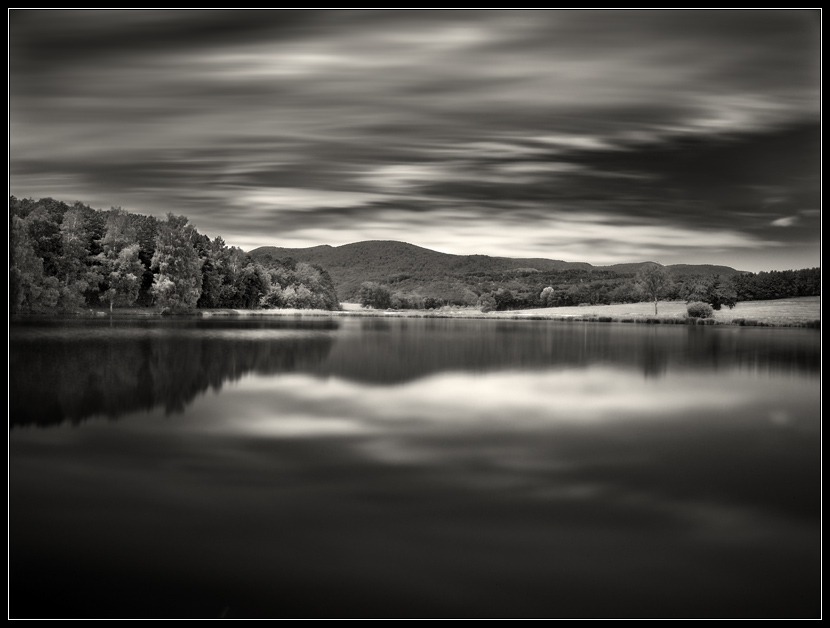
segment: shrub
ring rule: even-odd
[[[699,301],[688,303],[687,308],[687,315],[692,318],[699,318],[703,319],[712,317],[713,313],[712,305]]]
[[[373,282],[364,282],[361,286],[358,295],[359,301],[362,306],[377,309],[389,309],[392,305],[392,296],[391,292],[387,286]]]
[[[408,299],[406,295],[397,292],[392,295],[391,300],[391,307],[394,309],[409,309],[411,306],[410,300]]]
[[[490,294],[482,294],[478,301],[477,305],[481,312],[486,313],[495,310],[497,307],[497,303],[495,298]]]

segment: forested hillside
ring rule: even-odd
[[[376,302],[383,307],[434,307],[447,304],[462,305],[488,305],[493,309],[547,307],[641,301],[645,298],[637,274],[654,262],[644,262],[595,267],[587,263],[537,258],[509,258],[474,255],[461,256],[442,253],[396,241],[367,241],[337,247],[325,246],[298,248],[261,247],[250,252],[257,260],[291,259],[319,264],[327,268],[334,282],[341,301]],[[681,264],[663,267],[670,278],[660,298],[708,301],[719,307],[744,300],[820,295],[820,268],[755,274],[742,272],[726,266]]]
[[[78,202],[71,206],[49,198],[37,201],[10,197],[10,245],[9,304],[11,315],[74,311],[90,307],[153,306],[164,312],[179,312],[197,308],[235,308],[282,307],[340,309],[334,286],[325,270],[313,264],[293,261],[257,261],[239,248],[227,246],[221,237],[211,239],[195,230],[186,217],[169,214],[165,220],[127,212],[119,208],[97,210]]]
[[[462,256],[443,253],[399,241],[366,241],[335,247],[326,245],[300,249],[272,247],[261,247],[250,252],[255,259],[280,259],[289,258],[321,264],[330,271],[342,300],[356,295],[362,283],[366,281],[389,282],[397,283],[413,278],[426,287],[438,282],[435,289],[442,290],[440,282],[444,278],[476,273],[494,273],[524,269],[551,271],[563,269],[591,269],[591,264],[538,258],[531,259],[494,257],[483,255],[472,255]]]

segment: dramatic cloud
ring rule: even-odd
[[[796,224],[798,220],[798,216],[787,216],[789,217],[784,217],[773,220],[771,224],[778,227],[790,227]]]
[[[29,11],[9,11],[10,84],[10,191],[17,196],[55,198],[160,215],[170,211],[187,215],[201,231],[241,247],[340,244],[367,239],[399,239],[448,252],[547,257],[600,263],[642,260],[723,263],[749,270],[820,265],[820,80],[820,15],[811,11],[554,10],[438,11],[413,10],[215,11]]]

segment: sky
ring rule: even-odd
[[[19,198],[49,198],[158,216],[185,215],[200,232],[248,251],[260,246],[336,246],[364,240],[399,240],[448,253],[560,259],[600,265],[641,261],[723,264],[752,272],[821,266],[821,12],[812,10],[230,10],[9,10],[9,193]]]

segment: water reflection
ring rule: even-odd
[[[640,371],[647,377],[661,375],[669,368],[694,369],[740,368],[817,373],[820,367],[820,335],[813,330],[784,330],[619,324],[573,323],[530,321],[453,321],[429,320],[383,321],[380,329],[377,323],[361,322],[361,331],[343,334],[322,368],[328,373],[367,382],[399,383],[438,372],[457,370],[488,371],[506,369],[568,368],[607,364]]]
[[[178,322],[111,328],[87,324],[14,330],[11,346],[14,363],[10,443],[10,617],[357,618],[361,617],[614,618],[818,617],[821,597],[821,435],[818,337],[813,330],[731,330],[593,325],[440,321],[343,321],[341,325]],[[39,422],[42,408],[54,408],[53,418],[115,412],[119,422],[87,421],[79,428],[27,429],[26,420]]]
[[[199,395],[210,389],[216,390],[250,372],[265,374],[314,369],[328,354],[333,344],[331,333],[337,329],[335,321],[217,321],[181,320],[170,323],[124,322],[115,325],[100,322],[76,321],[69,325],[35,324],[14,328],[10,336],[10,426],[35,423],[40,426],[60,423],[67,418],[75,422],[100,414],[114,419],[128,412],[162,407],[168,412],[180,412]]]
[[[75,321],[69,324],[42,323],[13,327],[10,334],[10,425],[55,424],[67,419],[76,422],[96,414],[116,418],[129,411],[163,407],[169,412],[178,412],[207,390],[216,390],[246,374],[302,372],[322,377],[332,376],[372,384],[398,384],[444,372],[478,372],[578,368],[602,364],[658,378],[671,371],[748,369],[757,372],[797,372],[817,376],[820,368],[819,335],[813,330],[772,330],[504,321],[394,320],[375,319],[342,321],[334,319],[212,320],[182,319],[171,321]]]

